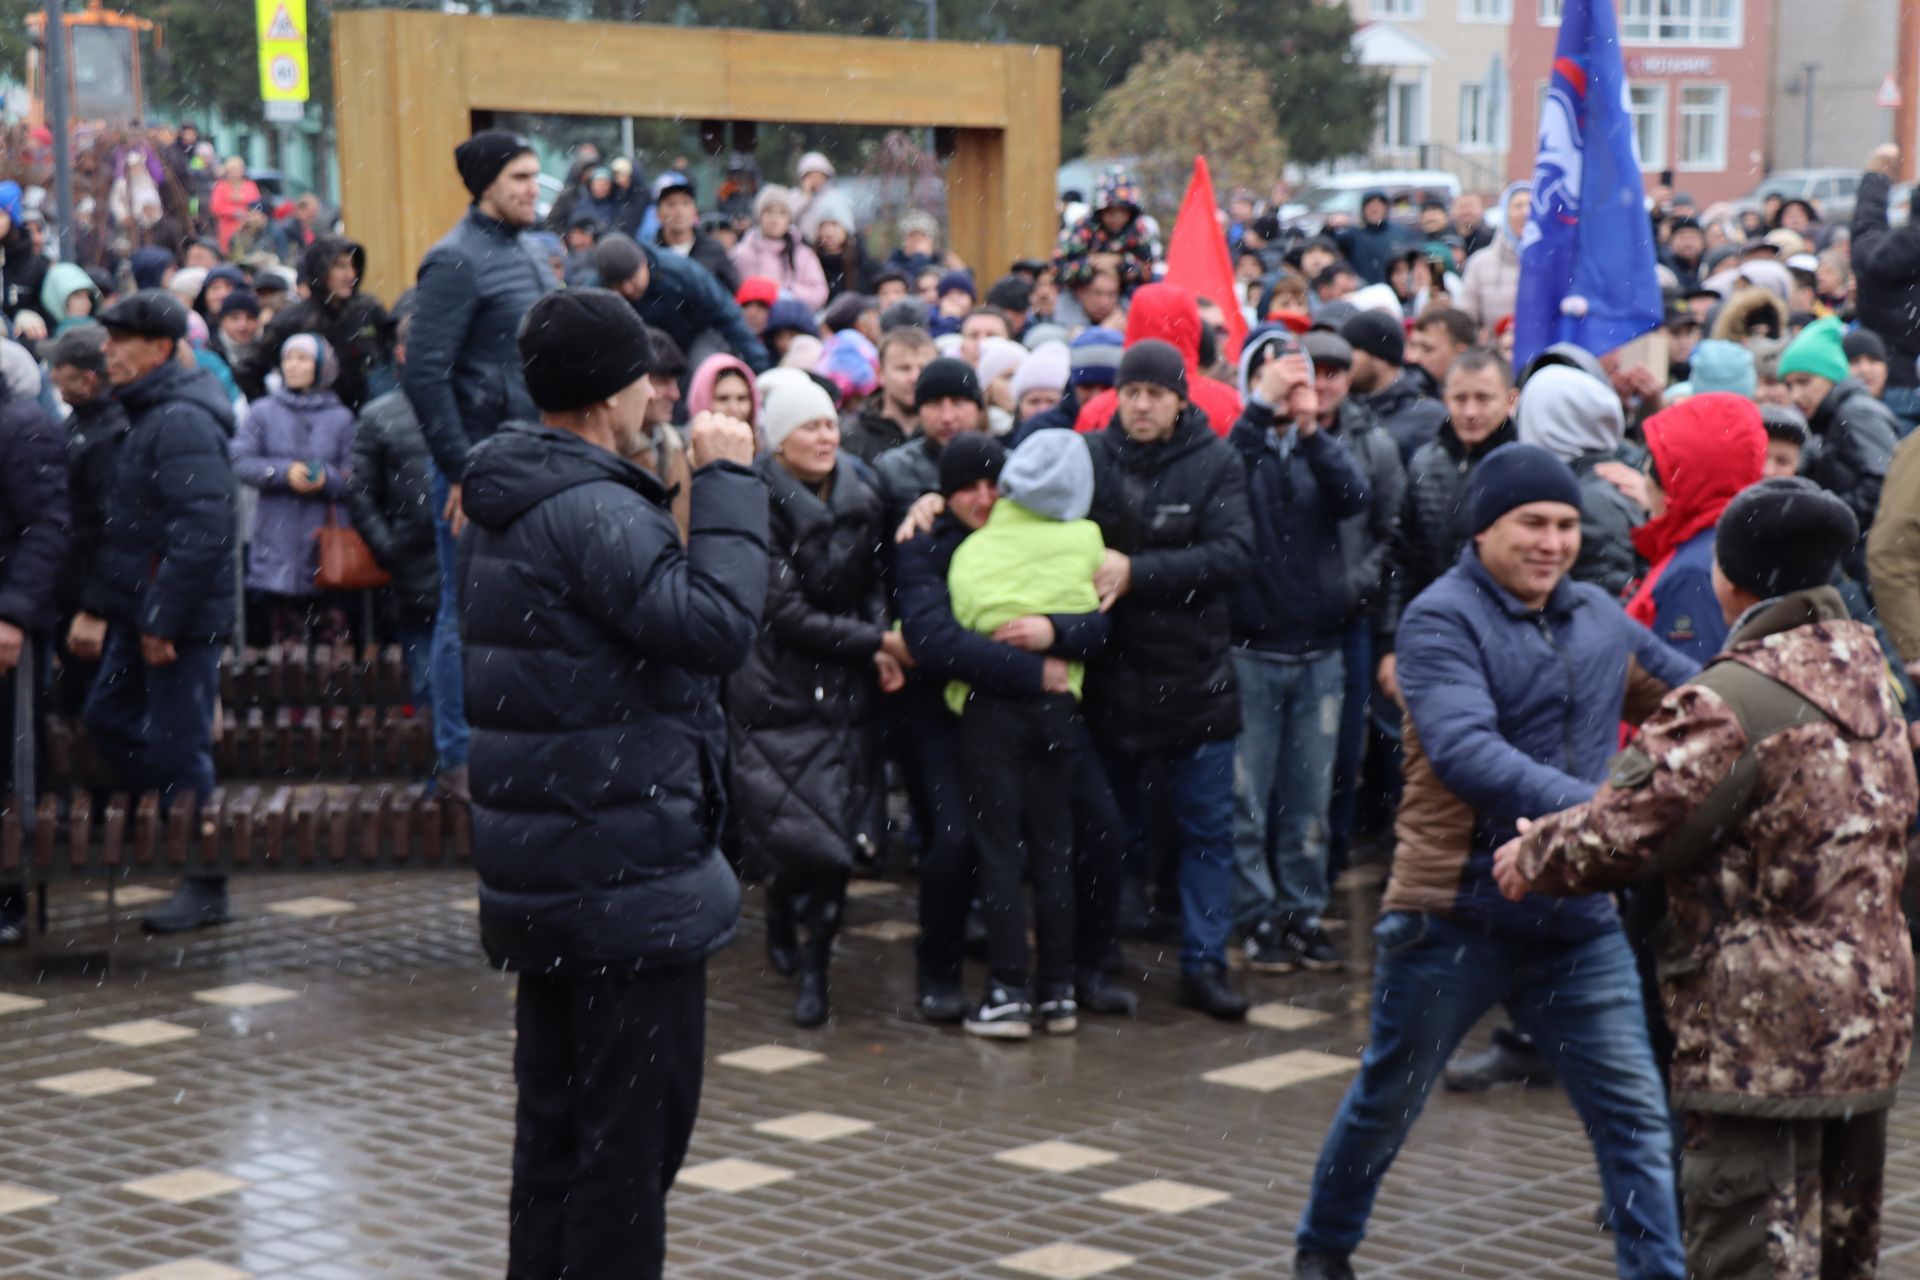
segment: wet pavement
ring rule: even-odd
[[[87,885],[58,891],[55,939],[100,946],[118,925],[111,976],[33,983],[20,955],[0,953],[0,1280],[353,1280],[362,1276],[458,1280],[502,1275],[512,1102],[510,981],[485,969],[476,946],[472,879],[461,872],[398,876],[258,877],[235,882],[236,924],[175,943],[138,934],[139,892],[121,888],[116,917]],[[1365,976],[1246,978],[1260,1003],[1249,1026],[1227,1027],[1173,1008],[1171,955],[1131,944],[1144,1010],[1134,1022],[1087,1018],[1078,1037],[990,1045],[912,1018],[912,885],[861,881],[833,974],[836,1017],[826,1029],[801,1033],[786,1018],[791,989],[764,966],[757,922],[712,967],[707,1086],[692,1151],[671,1201],[671,1276],[700,1280],[800,1277],[1123,1277],[1146,1280],[1284,1276],[1313,1157],[1364,1041]],[[1384,1187],[1359,1266],[1366,1277],[1608,1277],[1612,1243],[1592,1224],[1599,1193],[1580,1126],[1558,1091],[1506,1091],[1472,1099],[1437,1094]],[[1920,1277],[1920,1108],[1908,1091],[1892,1121],[1884,1277]],[[1363,968],[1365,929],[1338,932]],[[1366,890],[1346,895],[1355,920],[1366,920]]]

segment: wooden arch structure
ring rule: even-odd
[[[343,217],[350,234],[368,248],[368,287],[389,300],[410,284],[422,254],[462,215],[468,200],[453,169],[452,150],[489,111],[941,128],[955,131],[947,175],[950,244],[987,279],[1020,255],[1050,255],[1055,241],[1055,177],[1059,142],[1060,58],[1057,48],[783,34],[766,32],[457,15],[415,10],[339,10],[333,22],[333,64]]]

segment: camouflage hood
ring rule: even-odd
[[[1887,714],[1881,691],[1888,677],[1884,658],[1870,626],[1851,620],[1838,591],[1830,587],[1776,598],[1755,607],[1736,624],[1721,660],[1737,662],[1799,693],[1853,739],[1875,739],[1885,731]]]

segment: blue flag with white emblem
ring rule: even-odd
[[[1659,326],[1664,314],[1613,4],[1606,0],[1565,0],[1550,84],[1541,116],[1529,219],[1521,238],[1519,283],[1514,318],[1514,360],[1516,371],[1554,342],[1571,342],[1600,356]]]

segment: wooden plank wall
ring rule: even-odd
[[[957,150],[949,169],[951,240],[985,284],[1020,255],[1046,256],[1054,246],[1055,169],[1058,157],[1060,60],[1057,48],[890,40],[457,15],[421,11],[343,10],[335,15],[333,56],[343,213],[348,233],[368,247],[368,288],[389,301],[411,283],[419,258],[463,213],[468,199],[453,170],[452,149],[471,132],[472,113],[489,110],[777,122],[956,128]]]

